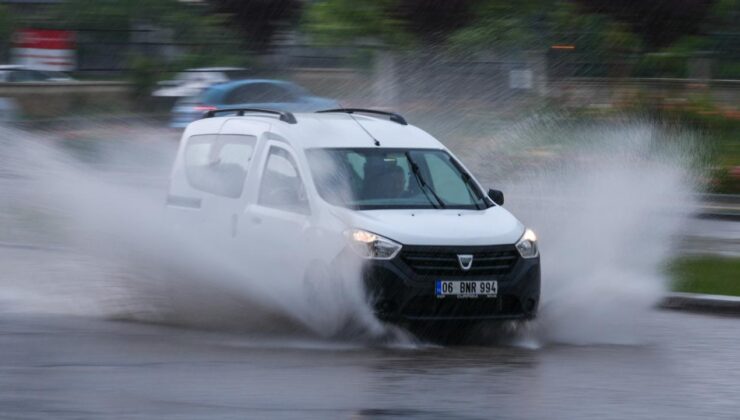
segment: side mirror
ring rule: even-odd
[[[489,189],[488,193],[488,197],[496,204],[500,206],[504,204],[504,195],[502,191],[493,189]]]

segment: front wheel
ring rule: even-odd
[[[330,337],[349,337],[362,335],[373,329],[377,320],[367,318],[372,316],[367,314],[363,298],[364,292],[359,289],[355,290],[352,283],[345,281],[337,271],[325,263],[317,261],[309,266],[304,275],[303,286],[305,301],[309,306],[307,314],[302,321],[320,335]]]

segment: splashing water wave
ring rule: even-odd
[[[295,279],[280,279],[270,273],[251,273],[238,256],[240,251],[208,238],[171,229],[163,218],[163,188],[174,149],[157,130],[144,127],[128,134],[139,152],[97,143],[92,166],[57,146],[57,139],[11,129],[0,129],[0,156],[5,164],[0,179],[6,200],[0,214],[7,228],[0,233],[2,244],[41,244],[34,253],[8,245],[0,253],[9,270],[2,280],[5,292],[0,307],[9,310],[74,313],[132,320],[265,333],[352,337],[401,343],[414,342],[404,334],[375,320],[363,297],[359,280],[349,280],[318,293]],[[557,118],[537,118],[505,128],[494,137],[451,147],[484,183],[506,191],[508,209],[539,234],[543,268],[542,301],[538,321],[516,334],[515,343],[534,347],[549,342],[630,344],[644,340],[652,307],[666,289],[661,267],[671,251],[671,239],[689,213],[693,185],[691,135],[644,121],[626,120],[618,123],[575,126]],[[143,148],[151,159],[137,165]]]

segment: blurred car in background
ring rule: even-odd
[[[315,96],[304,88],[290,82],[277,80],[261,79],[249,79],[212,85],[200,94],[189,98],[182,99],[176,103],[172,111],[171,128],[182,128],[191,122],[201,118],[205,112],[218,109],[231,108],[255,108],[296,112],[311,112],[324,109],[338,108],[342,107],[336,100]]]
[[[249,77],[249,70],[245,68],[233,67],[214,67],[210,68],[198,68],[188,69],[176,75],[175,79],[162,81],[158,82],[159,88],[152,93],[152,96],[162,98],[178,98],[194,96],[198,94],[204,89],[214,84],[219,83],[242,79]]]
[[[49,71],[33,69],[22,65],[0,65],[0,83],[11,83],[22,82],[33,83],[56,82],[63,82],[72,81],[75,80],[65,73],[57,71]]]

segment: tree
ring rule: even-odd
[[[13,31],[14,26],[14,22],[12,14],[8,11],[6,6],[0,4],[0,62],[3,59],[6,52],[10,45],[11,35]]]
[[[704,33],[709,36],[708,46],[715,51],[732,54],[738,59],[740,59],[740,33],[738,33],[738,20],[740,20],[740,0],[717,0],[709,12],[701,27]]]
[[[655,51],[669,46],[682,37],[696,35],[698,34],[702,20],[707,14],[713,3],[722,3],[728,0],[582,0],[576,0],[580,7],[587,13],[594,13],[606,15],[629,26],[631,31],[637,34],[648,50]]]
[[[506,49],[522,49],[542,47],[545,42],[546,35],[542,30],[542,21],[546,16],[549,2],[545,0],[523,0],[519,2],[512,2],[504,0],[484,0],[478,2],[473,13],[475,17],[471,24],[453,33],[449,38],[450,43],[456,50],[476,50],[493,46]]]
[[[314,3],[307,8],[305,15],[305,27],[314,38],[317,43],[325,45],[336,45],[351,44],[357,42],[381,42],[386,45],[391,46],[407,45],[412,40],[405,22],[392,13],[398,2],[394,0],[325,0]]]
[[[522,0],[514,2],[507,0],[458,0],[438,1],[406,0],[325,0],[312,3],[307,9],[305,15],[306,27],[318,42],[324,44],[344,44],[365,40],[377,40],[388,46],[406,46],[413,43],[447,44],[459,51],[475,51],[488,48],[516,50],[549,48],[553,43],[576,43],[585,51],[633,51],[641,45],[627,25],[618,22],[606,15],[594,13],[585,13],[577,4],[567,0]]]
[[[171,31],[171,39],[162,39],[161,42],[170,42],[182,50],[178,63],[174,63],[174,67],[186,67],[202,65],[237,65],[245,63],[245,55],[239,51],[243,40],[232,28],[228,16],[214,12],[208,5],[194,4],[186,4],[177,0],[117,0],[113,1],[91,0],[67,0],[50,9],[46,26],[79,31],[81,36],[89,33],[90,43],[109,44],[126,44],[130,42],[133,32],[143,27],[147,27]],[[145,61],[136,56],[128,58],[139,68],[145,67],[140,63],[149,63],[153,66],[162,65],[162,57],[147,56]],[[86,45],[79,45],[82,50]]]
[[[217,12],[227,14],[232,24],[244,37],[245,44],[256,50],[263,50],[269,47],[276,31],[290,23],[296,23],[301,16],[302,2],[298,0],[210,0],[211,7]]]

